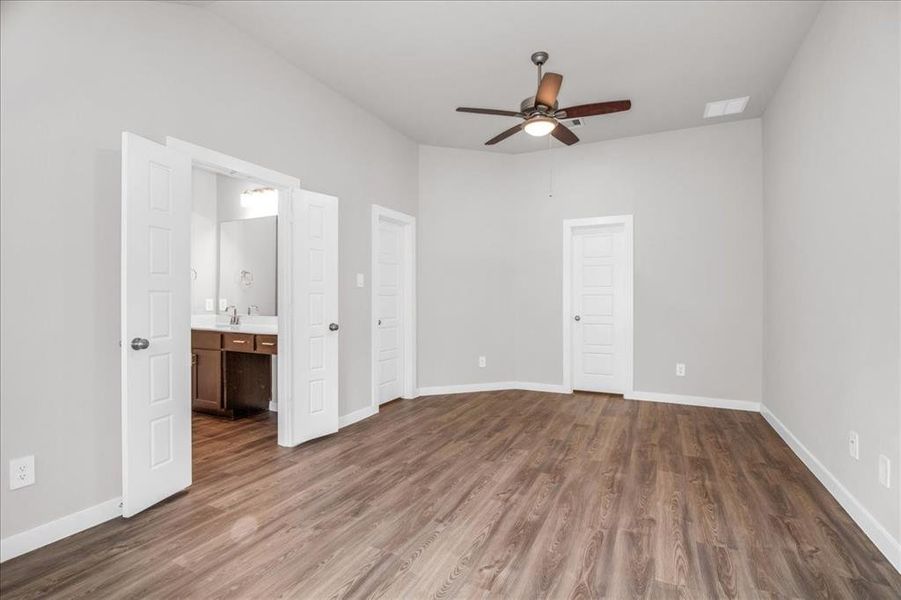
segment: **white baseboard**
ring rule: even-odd
[[[512,389],[512,382],[492,382],[488,383],[464,384],[460,385],[434,386],[418,387],[418,396],[428,396],[467,393],[492,391]]]
[[[0,562],[13,558],[47,545],[90,528],[121,515],[121,498],[114,498],[99,504],[0,540]]]
[[[760,402],[705,397],[666,393],[637,391],[632,391],[624,395],[625,399],[705,407],[759,412],[760,408]]]
[[[876,546],[900,574],[901,572],[901,544],[851,493],[766,406],[762,404],[760,412],[764,418],[838,502]]]
[[[419,396],[428,396],[467,393],[508,390],[540,391],[554,393],[570,393],[571,391],[558,384],[507,381],[505,382],[495,382],[442,386],[434,386],[420,387],[418,390]]]
[[[268,410],[271,412],[277,412],[278,410],[278,406],[277,401],[270,401],[269,403]]]
[[[339,417],[339,429],[348,426],[378,413],[378,408],[370,406],[368,406],[345,415]]]
[[[512,382],[513,389],[528,391],[534,391],[564,394],[571,394],[572,390],[567,388],[560,384],[554,384],[530,382]]]

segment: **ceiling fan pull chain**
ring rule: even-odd
[[[552,148],[552,136],[547,136],[548,142],[548,149],[549,179],[548,198],[553,198],[554,174],[554,168]]]

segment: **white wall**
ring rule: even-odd
[[[370,204],[375,203],[416,214],[418,154],[416,144],[293,67],[208,11],[175,3],[3,3],[0,36],[0,129],[0,289],[0,370],[0,481],[7,481],[9,458],[35,454],[37,484],[12,492],[0,484],[0,534],[3,538],[120,495],[119,303],[120,135],[124,129],[161,141],[169,134],[300,178],[304,187],[340,197],[341,415],[368,406],[370,399],[369,290],[354,287],[355,272],[369,273]]]
[[[633,214],[635,235],[635,386],[636,390],[759,402],[761,395],[762,266],[761,231],[761,148],[759,119],[597,143],[539,153],[499,157],[488,153],[425,147],[420,149],[420,257],[419,310],[421,387],[508,380],[559,385],[562,381],[562,220],[570,218]],[[687,363],[687,377],[675,377],[675,362]],[[476,368],[479,354],[488,355],[488,369]]]
[[[217,176],[212,172],[195,167],[192,171],[192,201],[191,244],[191,264],[197,277],[191,282],[192,314],[202,314],[216,311],[215,301],[218,285],[218,240],[219,236],[217,200]],[[207,311],[204,304],[207,298],[214,300],[213,311]]]
[[[419,387],[510,381],[514,372],[515,357],[512,345],[515,325],[514,304],[514,232],[511,224],[505,221],[512,209],[512,156],[424,146],[420,148],[420,177],[417,257],[419,270],[417,287],[418,383]],[[486,368],[478,368],[479,355],[486,356]]]
[[[899,384],[899,197],[899,101],[899,5],[895,3],[826,3],[765,113],[763,132],[765,164],[765,269],[764,402],[771,411],[897,542],[901,537],[899,481],[901,404]],[[877,483],[877,454],[889,456],[893,462],[891,490]],[[853,460],[848,453],[849,429],[860,434],[860,462]]]

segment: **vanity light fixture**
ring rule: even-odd
[[[266,187],[248,190],[242,193],[240,197],[240,207],[252,210],[256,216],[263,216],[276,215],[278,211],[278,189]]]

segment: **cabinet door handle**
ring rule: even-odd
[[[263,346],[273,346],[276,344],[273,342],[261,342],[260,344]]]
[[[242,344],[246,343],[246,340],[232,340],[232,343],[238,344]]]

